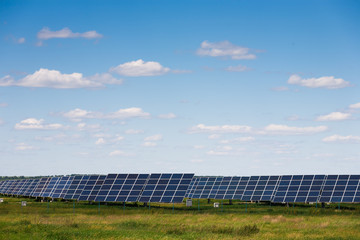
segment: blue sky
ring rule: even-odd
[[[136,172],[193,172],[198,175],[248,175],[360,173],[360,96],[359,92],[360,58],[360,4],[356,1],[210,1],[0,1],[0,175],[39,175],[85,173]]]

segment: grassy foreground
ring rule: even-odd
[[[32,199],[10,198],[4,197],[4,203],[0,203],[0,239],[129,239],[360,239],[360,205],[341,205],[341,209],[337,210],[337,205],[327,205],[325,209],[317,208],[313,205],[298,205],[294,207],[261,205],[257,204],[247,204],[236,202],[232,205],[223,205],[220,209],[215,209],[204,201],[200,202],[200,211],[198,207],[198,202],[194,200],[194,207],[188,209],[182,204],[176,204],[174,210],[172,205],[157,204],[147,207],[128,204],[125,208],[120,204],[98,206],[97,204],[90,205],[86,203],[76,203],[74,208],[73,202],[36,202]],[[21,207],[22,200],[28,201],[27,207]]]

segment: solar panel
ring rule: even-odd
[[[269,176],[267,182],[260,198],[259,201],[272,201],[276,191],[280,177],[281,176]],[[259,181],[258,186],[262,186],[261,180],[262,182],[263,180],[263,176],[261,176]],[[256,197],[255,199],[254,196],[258,196],[257,193],[254,193],[252,200],[253,201],[255,201]],[[258,187],[257,189],[256,187],[255,192],[260,190],[261,191]]]
[[[51,194],[50,193],[50,197],[55,198],[64,198],[65,195],[69,188],[71,183],[74,178],[73,176],[64,176],[60,178],[56,185],[55,185],[53,190]]]
[[[66,193],[64,196],[64,199],[75,199],[74,196],[81,193],[83,187],[87,181],[88,180],[88,176],[84,175],[77,175],[79,176],[75,176]]]
[[[192,198],[200,199],[201,198],[205,198],[203,199],[209,198],[210,194],[216,195],[218,188],[223,178],[224,177],[200,177],[202,178],[198,178],[197,184],[194,189],[193,191]],[[214,188],[215,185],[215,190]]]
[[[108,174],[105,179],[98,193],[94,200],[102,202],[134,202],[138,201],[138,199],[145,184],[149,176],[148,174]]]
[[[5,194],[10,195],[10,194],[15,186],[18,182],[17,180],[11,180],[10,184],[8,185],[6,191],[5,189]]]
[[[8,180],[6,184],[3,189],[3,194],[6,194],[11,185],[13,184],[14,180]]]
[[[286,176],[282,176],[273,201],[276,202],[318,202],[319,198],[325,178],[325,175],[297,175],[291,176],[290,174]]]
[[[0,184],[0,193],[2,193],[2,191],[3,187],[6,182],[7,181],[1,181]]]
[[[148,180],[139,200],[141,202],[151,202],[172,203],[179,203],[183,201],[184,197],[194,175],[195,174],[151,174]]]
[[[2,181],[2,185],[0,189],[0,193],[3,194],[6,188],[9,183],[9,180],[5,180],[7,181]]]
[[[239,177],[236,176],[232,177],[204,177],[200,178],[192,196],[194,198],[217,199],[226,199],[231,200],[236,199],[240,200],[242,197],[249,180],[249,177]]]
[[[360,175],[329,175],[326,180],[324,186],[320,199],[321,202],[360,202],[359,185]]]
[[[54,177],[50,178],[48,185],[44,188],[40,195],[42,197],[50,197],[50,196],[52,193],[54,189],[54,188],[59,180],[60,180],[60,177]]]
[[[22,188],[18,193],[18,195],[22,196],[26,196],[24,194],[34,180],[32,179],[28,179],[25,183]]]
[[[212,189],[208,198],[212,198],[221,200],[222,199],[229,199],[229,200],[234,198],[234,195],[238,185],[241,178],[239,177],[223,177],[221,181],[218,186],[218,183],[215,179],[214,185]],[[204,190],[203,195],[205,191],[206,190]],[[209,181],[211,180],[210,178]]]
[[[40,181],[40,179],[34,179],[29,185],[29,187],[24,191],[23,195],[26,196],[31,196],[33,192],[39,183]]]
[[[14,195],[15,195],[19,196],[23,189],[27,186],[27,181],[28,183],[29,179],[23,179],[21,183],[16,187],[18,188],[14,191]]]
[[[185,193],[185,198],[192,198],[195,190],[198,184],[199,180],[199,178],[194,177],[191,182],[188,189],[187,190],[186,195]]]
[[[243,196],[240,200],[247,201],[271,201],[273,197],[278,183],[279,177],[280,176],[251,176],[246,187],[244,190]]]
[[[215,199],[226,199],[230,200],[234,199],[241,200],[243,196],[245,190],[245,186],[246,186],[249,180],[249,177],[224,177],[219,189],[219,190],[216,195]],[[226,189],[225,193],[224,191],[225,187]]]
[[[85,201],[93,201],[97,195],[106,177],[106,175],[91,175],[84,188],[78,199],[78,200]]]
[[[31,197],[40,197],[43,191],[47,186],[49,183],[50,179],[49,177],[45,177],[40,179],[38,184],[32,193]]]

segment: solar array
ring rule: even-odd
[[[167,203],[176,202],[178,203],[183,201],[184,197],[194,175],[195,174],[151,174],[151,175],[139,200],[139,202],[158,202]]]
[[[169,202],[182,202],[186,192],[193,178],[194,174],[110,174],[106,175],[83,175],[55,177],[45,177],[38,179],[32,179],[10,180],[0,182],[0,194],[35,197],[50,198],[56,198],[70,200],[92,201],[103,202]]]
[[[179,174],[163,173],[161,174],[119,174],[97,175],[85,175],[54,177],[46,177],[38,179],[28,179],[0,181],[0,194],[19,196],[44,197],[72,200],[107,202],[152,202],[169,203],[182,202],[184,197],[198,199],[233,199],[245,201],[268,201],[280,203],[291,202],[360,202],[360,175],[300,175],[233,177],[194,177],[194,174]]]

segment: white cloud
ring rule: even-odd
[[[144,76],[153,76],[162,75],[167,73],[171,70],[169,68],[163,67],[160,63],[152,61],[145,62],[141,59],[138,60],[124,63],[110,69],[111,72],[115,72],[120,75],[133,77]]]
[[[118,137],[117,135],[114,139],[115,142],[117,142],[121,141],[125,139],[123,136],[118,135]]]
[[[354,109],[359,109],[360,107],[360,101],[359,103],[353,104],[350,105],[349,108]]]
[[[251,49],[232,44],[228,41],[216,42],[203,41],[201,44],[201,48],[197,49],[197,54],[201,56],[222,57],[230,57],[230,58],[235,60],[246,59],[254,59],[257,57],[253,54],[249,53]]]
[[[155,134],[157,135],[153,135],[145,138],[144,141],[147,141],[145,142],[150,141],[159,141],[163,139],[161,134]]]
[[[167,114],[161,114],[157,117],[159,118],[164,119],[172,119],[176,118],[176,115],[173,113],[169,113]]]
[[[221,140],[220,143],[222,144],[226,144],[240,142],[248,142],[253,141],[256,139],[253,137],[238,137],[240,138],[236,138],[228,140]]]
[[[83,77],[82,73],[63,74],[60,71],[41,68],[32,74],[30,74],[19,80],[15,81],[12,77],[8,75],[0,79],[0,86],[11,86],[34,87],[56,88],[60,89],[83,88],[97,88],[105,86],[105,84],[121,84],[123,80],[118,80],[113,77],[108,73],[98,74],[88,77]]]
[[[20,130],[26,130],[30,129],[39,130],[54,130],[63,128],[63,125],[61,124],[56,123],[54,124],[44,124],[44,120],[42,119],[29,118],[24,120],[23,119],[20,123],[16,123],[15,125],[15,129]]]
[[[67,135],[63,134],[55,134],[57,135],[49,136],[37,136],[36,135],[35,140],[49,142],[57,140],[63,139],[67,137]]]
[[[332,76],[326,76],[318,78],[313,78],[303,79],[298,75],[294,74],[295,75],[291,75],[287,82],[290,84],[298,85],[311,88],[319,88],[336,89],[340,88],[349,87],[350,83],[340,78],[336,78]]]
[[[98,140],[94,143],[97,145],[102,145],[106,143],[105,139],[103,138],[98,138]]]
[[[118,79],[112,76],[111,74],[107,73],[100,73],[102,74],[97,73],[97,74],[87,77],[87,79],[93,82],[95,82],[104,85],[104,84],[115,85],[119,85],[123,83],[123,81],[122,79]]]
[[[15,81],[14,82],[14,78],[9,75],[7,75],[1,78],[0,79],[0,86],[10,86],[14,85]]]
[[[135,129],[129,129],[125,131],[125,134],[133,135],[137,134],[141,134],[145,132],[143,130]]]
[[[218,134],[211,134],[213,135],[209,135],[208,138],[209,139],[217,139],[221,136]]]
[[[347,136],[333,135],[332,136],[326,137],[321,140],[324,142],[353,142],[360,143],[360,136],[355,136],[349,135]]]
[[[127,156],[131,155],[120,150],[116,150],[111,152],[110,151],[109,156]]]
[[[85,110],[78,108],[75,109],[65,113],[62,113],[62,116],[67,118],[73,121],[80,121],[83,119],[118,119],[139,118],[146,118],[150,117],[150,113],[144,112],[141,108],[133,107],[131,108],[119,109],[118,111],[114,112],[107,113],[95,112]]]
[[[81,121],[81,119],[86,118],[88,118],[92,113],[88,111],[77,108],[75,109],[70,111],[63,114],[63,116],[72,120],[73,121]]]
[[[82,131],[96,131],[100,129],[102,127],[98,124],[92,124],[80,123],[78,124],[77,125],[77,130]]]
[[[20,37],[22,38],[17,39],[17,43],[20,44],[26,43],[24,42],[26,41],[24,37]]]
[[[206,153],[207,155],[218,156],[224,156],[229,155],[229,152],[225,151],[217,151],[211,150]]]
[[[101,38],[104,36],[103,35],[98,33],[95,31],[89,31],[82,33],[76,33],[72,32],[69,28],[66,27],[60,30],[56,31],[51,31],[49,28],[45,27],[44,26],[37,34],[37,38],[41,40],[46,40],[54,38],[83,38],[90,39]]]
[[[339,121],[349,119],[351,116],[351,114],[349,113],[335,112],[333,112],[327,115],[323,115],[316,118],[316,121]]]
[[[0,103],[0,107],[7,107],[9,105],[6,103]]]
[[[260,134],[267,134],[286,135],[298,135],[313,134],[323,132],[329,129],[328,128],[327,126],[305,127],[295,127],[284,125],[270,124],[264,128],[264,132],[260,132]]]
[[[32,150],[34,149],[34,147],[29,145],[25,143],[19,143],[15,148],[15,150],[19,151]]]
[[[246,66],[240,65],[236,65],[238,66],[230,66],[224,69],[227,71],[232,72],[242,72],[251,70],[252,69]]]
[[[114,119],[121,119],[134,118],[138,117],[141,118],[145,118],[150,117],[150,114],[146,112],[144,112],[141,108],[133,107],[132,108],[120,109],[118,111],[105,115],[105,118]]]
[[[207,126],[203,124],[198,124],[190,129],[189,133],[246,133],[251,131],[253,129],[249,126],[237,125],[232,125],[212,126]]]
[[[157,146],[157,143],[155,142],[145,142],[144,141],[143,146],[148,147],[153,147]]]

